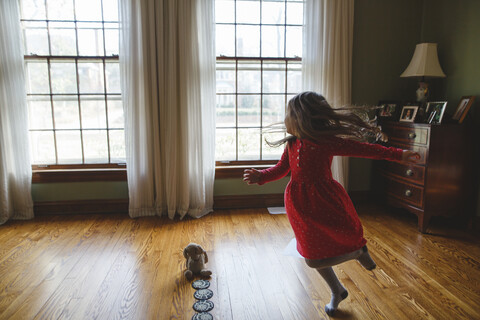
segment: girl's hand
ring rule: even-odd
[[[253,169],[248,169],[244,170],[243,179],[243,181],[247,182],[249,185],[252,184],[258,183],[260,180],[260,173],[258,170],[251,168]]]
[[[419,153],[409,150],[404,150],[402,154],[402,161],[405,162],[416,163],[421,158]]]

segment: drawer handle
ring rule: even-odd
[[[412,196],[412,191],[408,189],[405,191],[405,196],[409,197]]]
[[[416,134],[413,132],[411,133],[409,133],[408,136],[409,139],[413,139],[416,138]]]
[[[409,169],[408,170],[407,169],[405,173],[406,175],[407,176],[413,176],[414,173],[413,170]]]

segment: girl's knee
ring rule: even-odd
[[[321,268],[325,267],[324,260],[319,260],[309,259],[305,258],[305,263],[306,261],[307,266],[317,269],[317,268]]]

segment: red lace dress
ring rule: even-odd
[[[297,139],[289,143],[280,160],[275,166],[261,171],[260,184],[279,179],[287,175],[291,170],[291,179],[286,188],[284,199],[288,218],[295,234],[298,252],[304,257],[310,259],[322,259],[342,255],[359,249],[366,244],[361,223],[352,202],[344,188],[332,178],[331,166],[332,156],[349,156],[375,159],[396,160],[401,160],[403,149],[387,148],[379,145],[359,142],[335,137],[327,137],[320,142],[315,142]]]

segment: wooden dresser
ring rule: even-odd
[[[389,137],[388,145],[416,151],[421,155],[420,161],[415,164],[400,163],[384,161],[380,162],[381,188],[388,204],[406,209],[418,216],[418,228],[422,233],[426,232],[431,217],[440,215],[468,219],[472,217],[475,194],[472,169],[473,159],[473,146],[467,127],[456,124],[443,124],[437,125],[397,122],[386,122],[381,124],[383,130]]]

